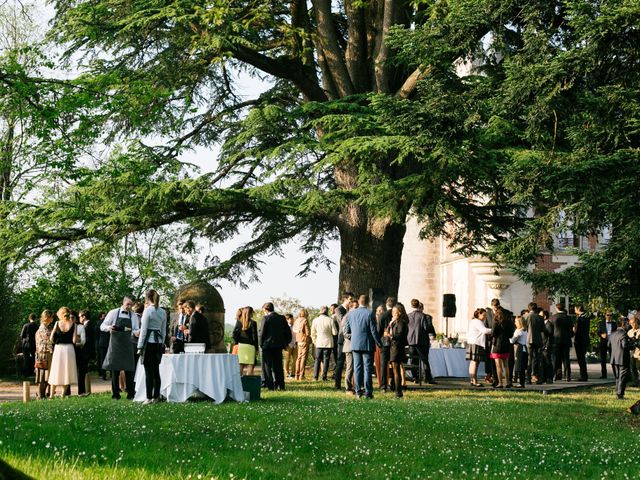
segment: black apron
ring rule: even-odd
[[[130,311],[127,317],[119,316],[116,321],[116,326],[120,326],[129,329],[129,331],[111,331],[110,336],[110,340],[108,350],[102,367],[104,370],[125,371],[135,371],[134,346],[132,342],[132,319]],[[122,315],[121,311],[118,315]]]

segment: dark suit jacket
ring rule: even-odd
[[[631,346],[627,333],[622,329],[618,329],[612,333],[608,339],[611,350],[611,364],[613,365],[630,366],[630,357],[629,353]]]
[[[189,335],[191,343],[205,343],[206,349],[210,349],[210,338],[209,334],[208,321],[204,315],[197,311],[194,311],[189,320]]]
[[[513,347],[509,340],[512,337],[513,333],[512,329],[508,323],[506,325],[504,321],[501,323],[494,322],[494,325],[492,329],[492,346],[491,353],[510,353],[513,351]]]
[[[263,349],[283,349],[290,343],[292,338],[291,329],[284,316],[274,312],[272,312],[264,316],[260,328],[260,344]]]
[[[24,325],[21,332],[21,336],[22,346],[23,352],[27,352],[34,356],[36,348],[36,341],[35,339],[36,333],[39,328],[39,323],[35,321],[33,322],[29,322]]]
[[[581,346],[585,347],[589,345],[590,327],[590,318],[586,314],[582,314],[576,318],[576,323],[574,329],[574,343]]]
[[[571,338],[573,335],[573,326],[570,318],[566,312],[558,312],[552,316],[553,329],[554,333],[554,343],[557,345],[571,345]]]
[[[547,321],[544,328],[543,333],[543,350],[547,352],[551,352],[553,351],[555,336],[555,330],[554,325],[551,321]]]
[[[416,310],[408,313],[408,333],[407,337],[408,345],[429,345],[429,322],[426,315]]]
[[[388,309],[383,313],[377,321],[376,328],[377,326],[377,332],[379,336],[384,347],[388,347],[391,345],[391,341],[389,337],[385,337],[384,333],[391,321],[392,317],[392,309]]]
[[[84,323],[86,340],[83,348],[86,359],[91,359],[95,357],[97,343],[97,339],[98,331],[97,333],[98,322],[91,320],[89,320]]]
[[[527,345],[542,346],[543,340],[542,333],[544,329],[544,320],[541,316],[534,312],[531,312],[528,316],[528,328]]]
[[[597,327],[596,333],[601,344],[608,344],[608,340],[607,323],[612,323],[611,328],[612,332],[618,329],[616,322],[608,322],[604,319],[599,321]],[[607,335],[607,337],[603,338],[600,336],[603,334]]]
[[[344,344],[344,334],[341,328],[340,329],[340,325],[342,325],[342,319],[347,313],[347,311],[343,305],[339,305],[335,310],[334,312],[334,316],[335,316],[338,323],[338,344]]]

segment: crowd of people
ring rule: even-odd
[[[252,319],[254,313],[251,307],[240,308],[236,315],[236,323],[232,336],[234,344],[231,352],[239,354],[242,373],[252,374],[261,350],[262,385],[270,390],[285,390],[285,377],[295,381],[306,380],[308,357],[314,347],[313,380],[329,381],[330,365],[334,367],[332,380],[336,390],[341,390],[344,376],[346,394],[366,398],[373,398],[372,376],[375,369],[381,392],[391,391],[401,398],[406,387],[406,377],[417,382],[435,383],[428,362],[430,335],[436,335],[431,316],[424,313],[422,303],[415,299],[411,301],[411,311],[407,313],[405,307],[394,298],[388,298],[385,306],[379,306],[374,313],[368,308],[369,300],[365,294],[357,298],[350,292],[344,292],[341,304],[320,307],[318,316],[310,322],[308,310],[302,308],[295,319],[291,314],[282,315],[274,311],[274,305],[269,302],[263,305],[263,317],[259,329]],[[242,354],[248,349],[249,355]]]
[[[97,322],[91,320],[88,311],[84,310],[77,313],[66,307],[59,308],[55,314],[50,310],[43,310],[37,327],[35,315],[30,315],[28,324],[23,327],[21,335],[25,374],[34,373],[37,386],[37,398],[44,399],[57,396],[64,397],[71,394],[71,385],[77,385],[78,395],[87,396],[86,379],[89,363],[95,360],[99,375],[106,380],[107,371],[111,374],[112,398],[119,399],[122,391],[126,391],[128,399],[132,399],[135,393],[134,374],[140,356],[145,369],[147,403],[158,401],[160,394],[160,383],[159,364],[164,353],[167,319],[167,312],[159,306],[159,294],[154,290],[148,290],[143,303],[135,304],[131,298],[125,297],[121,306],[106,313],[101,313]],[[197,322],[195,318],[191,334],[197,336],[202,326],[196,327]],[[185,308],[196,308],[190,303]]]
[[[569,383],[572,379],[570,364],[570,348],[574,347],[579,370],[579,381],[588,382],[586,355],[590,347],[591,316],[586,314],[581,304],[574,306],[575,315],[572,319],[561,302],[555,305],[556,312],[552,315],[532,302],[517,315],[502,307],[498,299],[493,299],[490,308],[477,308],[470,322],[467,334],[470,385],[474,387],[483,387],[477,376],[479,362],[486,362],[486,381],[494,388],[524,388],[526,384],[550,384],[561,379]],[[601,379],[607,379],[607,359],[609,355],[616,384],[616,396],[623,399],[628,380],[632,381],[634,386],[640,386],[639,372],[640,368],[640,312],[635,312],[628,317],[620,316],[615,320],[612,311],[606,309],[604,318],[598,321],[596,330],[601,368]]]
[[[311,321],[307,309],[301,309],[296,316],[275,312],[273,303],[267,301],[262,308],[263,317],[259,327],[254,320],[255,312],[251,306],[237,310],[231,353],[238,355],[241,374],[253,375],[257,361],[261,358],[262,386],[271,390],[285,390],[285,377],[295,381],[306,380],[309,354],[313,351],[312,375],[315,381],[328,381],[332,365],[333,388],[342,390],[343,377],[345,393],[361,398],[373,398],[372,376],[375,370],[379,389],[402,397],[408,381],[435,383],[429,365],[430,341],[436,335],[432,318],[418,299],[411,299],[409,311],[392,297],[372,311],[367,296],[344,292],[340,303],[321,307],[318,316]],[[90,362],[95,360],[99,375],[105,380],[108,371],[111,376],[112,398],[119,399],[123,390],[131,400],[135,394],[134,374],[140,357],[145,370],[146,403],[156,403],[160,397],[160,361],[166,350],[181,354],[187,343],[202,343],[208,352],[211,346],[208,325],[202,306],[190,301],[179,301],[174,322],[169,324],[167,311],[159,307],[159,294],[149,289],[143,302],[137,303],[125,296],[120,307],[101,314],[97,323],[91,320],[87,311],[74,312],[63,306],[56,312],[42,311],[39,327],[33,314],[21,332],[25,372],[34,372],[40,398],[70,395],[70,385],[78,385],[78,395],[86,395],[85,380]],[[493,299],[490,308],[477,308],[469,324],[466,338],[470,385],[475,388],[484,386],[478,378],[478,365],[485,363],[485,382],[495,388],[525,388],[527,384],[552,383],[557,380],[572,381],[569,353],[574,346],[579,368],[579,381],[587,381],[586,354],[589,348],[591,318],[580,305],[575,307],[575,317],[570,317],[560,303],[553,315],[532,303],[517,315],[502,307],[498,299]],[[628,380],[640,387],[640,312],[631,317],[614,319],[613,312],[607,311],[597,325],[602,379],[607,377],[606,362],[610,354],[618,398],[623,398]]]

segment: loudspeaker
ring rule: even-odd
[[[455,294],[443,294],[443,316],[448,318],[457,316],[456,315],[457,310],[456,305],[456,299]]]

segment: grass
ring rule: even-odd
[[[225,478],[411,478],[639,478],[640,468],[635,452],[640,431],[640,421],[623,411],[630,401],[618,402],[610,388],[547,396],[536,393],[477,391],[443,391],[409,392],[403,401],[394,400],[390,395],[377,395],[374,401],[357,400],[315,384],[304,383],[278,393],[263,392],[263,401],[248,404],[228,403],[219,406],[206,402],[142,406],[125,401],[113,402],[108,395],[0,405],[0,457],[35,478],[104,479]],[[629,399],[639,396],[632,390]]]

